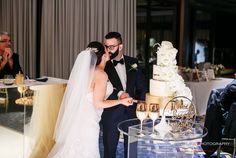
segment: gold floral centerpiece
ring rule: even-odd
[[[220,64],[211,64],[210,67],[210,69],[213,69],[216,76],[222,75],[221,74],[224,69],[225,69],[224,65]]]
[[[178,73],[183,77],[184,81],[191,81],[192,79],[192,69],[189,67],[183,67],[179,66],[178,69]]]

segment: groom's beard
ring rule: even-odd
[[[119,49],[118,49],[114,52],[109,52],[110,56],[110,60],[114,59],[119,53]]]

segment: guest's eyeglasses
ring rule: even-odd
[[[1,40],[0,43],[12,43],[12,41],[10,40],[5,39],[7,40]]]
[[[106,49],[112,50],[116,47],[120,45],[121,43],[117,45],[108,45],[110,46],[104,45]]]

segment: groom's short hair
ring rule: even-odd
[[[120,33],[118,32],[110,32],[105,36],[105,40],[106,39],[116,38],[120,43],[121,45],[122,41],[122,38]]]

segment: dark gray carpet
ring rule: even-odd
[[[122,141],[121,140],[118,144],[116,155],[116,158],[124,158],[124,152],[123,147],[124,145]],[[102,139],[102,135],[100,135],[99,142],[99,147],[101,158],[105,157],[104,156],[104,148]]]
[[[0,116],[0,125],[11,129],[17,131],[21,133],[23,133],[24,129],[23,131],[24,123],[24,112],[13,112],[9,113],[1,113]]]
[[[8,112],[6,113],[0,113],[0,125],[11,129],[19,132],[22,133],[24,132],[24,120],[26,124],[27,123],[30,121],[30,117],[27,116],[29,115],[24,115],[24,112]]]

